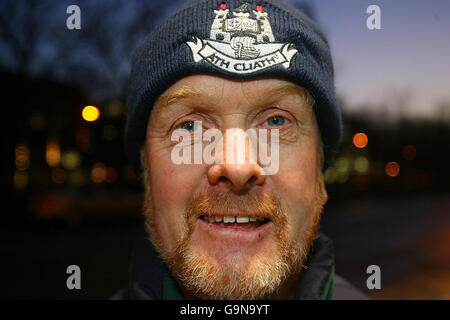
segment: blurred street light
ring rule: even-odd
[[[100,112],[98,108],[94,106],[87,106],[83,108],[82,112],[82,116],[85,121],[92,122],[98,120],[98,119],[100,116]]]
[[[103,138],[106,140],[112,141],[112,140],[116,139],[117,135],[118,135],[118,131],[115,126],[111,125],[106,125],[103,129]]]
[[[113,100],[115,101],[111,101],[106,107],[105,114],[106,112],[107,116],[114,118],[120,117],[123,113],[124,111],[124,107],[122,102],[118,100]]]
[[[105,181],[107,177],[107,171],[103,163],[97,163],[93,165],[91,169],[91,180],[95,183],[101,183]]]
[[[55,167],[59,165],[61,159],[61,155],[60,146],[55,142],[50,142],[47,144],[46,151],[46,160],[47,164],[51,167]]]
[[[15,171],[14,173],[13,180],[13,184],[16,189],[25,189],[28,184],[29,176],[28,178],[28,173],[21,171]]]
[[[397,162],[393,161],[389,162],[385,165],[385,171],[386,175],[387,175],[391,177],[395,177],[399,174],[400,170],[400,166]]]
[[[52,181],[56,184],[61,184],[65,182],[67,178],[67,174],[66,171],[61,168],[54,168],[51,173],[51,177]]]
[[[73,185],[78,186],[83,184],[86,183],[87,178],[86,175],[85,171],[81,169],[77,169],[69,173],[69,182]]]
[[[81,160],[81,156],[80,155],[77,151],[72,150],[70,151],[64,152],[62,155],[61,162],[63,167],[68,170],[72,170],[76,168],[80,165]]]
[[[106,170],[106,176],[105,181],[109,183],[111,183],[115,181],[117,179],[118,175],[117,171],[113,168],[111,167],[107,167]]]
[[[44,115],[40,113],[35,113],[31,116],[30,121],[30,125],[33,130],[38,131],[43,130],[46,124],[46,120]]]
[[[20,144],[16,146],[15,155],[15,163],[16,167],[19,171],[23,171],[29,168],[30,162],[29,158],[30,156],[30,152],[29,147],[23,144]]]
[[[354,162],[354,168],[357,173],[362,174],[367,174],[368,171],[370,166],[368,159],[364,156],[360,156],[356,158]]]
[[[409,160],[409,161],[414,159],[416,155],[416,150],[415,146],[411,145],[405,145],[402,150],[402,155],[405,160]]]
[[[366,134],[359,132],[360,133],[356,133],[353,137],[353,143],[355,147],[359,148],[363,148],[367,146],[368,142],[368,138]]]

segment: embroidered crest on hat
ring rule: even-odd
[[[216,67],[228,72],[240,74],[248,74],[281,64],[284,68],[288,69],[292,58],[298,51],[290,47],[291,43],[276,43],[270,23],[268,19],[268,13],[264,11],[263,6],[257,5],[255,10],[251,9],[249,4],[245,3],[232,11],[232,17],[229,16],[230,11],[225,3],[222,3],[218,10],[214,10],[215,17],[211,26],[209,39],[201,39],[195,36],[193,41],[186,42],[192,52],[194,62],[198,63],[204,61]]]

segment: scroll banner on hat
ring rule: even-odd
[[[234,73],[243,74],[251,73],[281,64],[284,68],[288,69],[292,58],[298,51],[294,49],[289,48],[291,44],[287,43],[266,43],[254,45],[254,48],[261,53],[257,58],[249,59],[237,59],[230,56],[236,53],[229,44],[211,40],[203,40],[195,37],[195,42],[191,41],[186,42],[191,49],[194,61],[197,63],[203,60],[225,71]]]

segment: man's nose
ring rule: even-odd
[[[210,167],[208,171],[208,179],[210,184],[214,185],[218,185],[222,184],[235,193],[239,194],[245,192],[255,185],[263,185],[265,180],[265,175],[262,174],[262,168],[255,164],[217,164]]]
[[[246,147],[240,149],[232,143],[228,143],[224,140],[224,147],[222,159],[223,159],[222,163],[212,165],[208,170],[208,179],[210,184],[215,185],[223,184],[225,187],[238,194],[243,193],[252,187],[258,185],[263,185],[265,181],[265,176],[263,172],[263,168],[259,165],[253,148],[249,146],[249,138],[247,135],[245,138],[246,143]],[[234,154],[236,154],[236,158],[231,159],[227,158],[227,148],[230,148],[230,144],[234,149]],[[237,152],[244,152],[244,161],[237,161]],[[225,140],[227,140],[226,135],[225,136]]]

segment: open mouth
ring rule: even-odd
[[[256,229],[271,221],[270,219],[260,216],[234,216],[212,215],[203,215],[198,218],[204,221],[215,226],[235,228]]]

